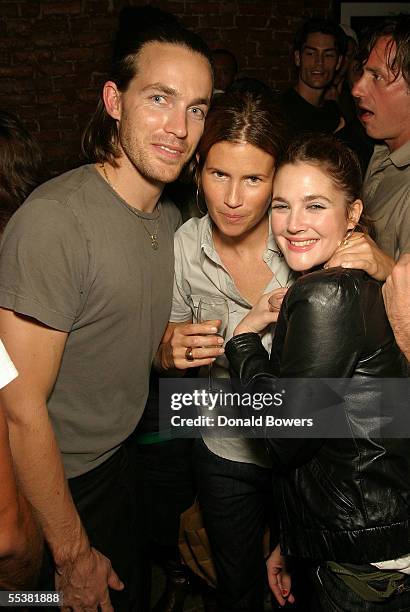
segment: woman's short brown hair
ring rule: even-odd
[[[249,92],[234,92],[230,93],[217,95],[214,99],[205,121],[204,132],[197,148],[198,166],[199,171],[202,169],[209,151],[213,145],[223,141],[230,142],[246,142],[270,154],[276,160],[282,155],[286,142],[286,137],[283,121],[277,109],[271,99],[266,96],[253,94]]]

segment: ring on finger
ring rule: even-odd
[[[190,362],[193,362],[195,358],[194,359],[193,353],[193,349],[192,347],[188,347],[185,352],[185,359]]]

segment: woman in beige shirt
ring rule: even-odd
[[[204,133],[197,152],[197,181],[199,198],[206,201],[208,213],[200,219],[192,218],[179,229],[175,238],[175,278],[173,302],[170,320],[159,354],[162,369],[202,367],[214,362],[213,376],[227,378],[229,374],[221,338],[216,336],[217,322],[192,323],[200,297],[217,296],[226,298],[229,309],[229,321],[226,340],[230,338],[235,327],[265,292],[269,296],[275,288],[282,296],[291,278],[290,270],[279,253],[270,231],[269,212],[276,161],[285,144],[282,125],[270,99],[244,94],[219,96],[207,116]],[[262,549],[262,540],[270,512],[271,478],[268,459],[259,441],[243,438],[215,438],[207,436],[197,442],[196,455],[199,498],[213,554],[218,580],[218,603],[225,610],[245,608],[254,612],[262,611],[266,572]],[[269,351],[273,332],[268,328],[263,335],[263,343]],[[271,314],[266,321],[267,326],[276,316]]]

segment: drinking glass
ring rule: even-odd
[[[227,300],[225,298],[217,296],[209,296],[205,297],[201,297],[198,304],[197,315],[197,322],[204,322],[217,319],[221,321],[221,323],[216,334],[225,340],[229,322],[229,309]],[[208,367],[208,390],[212,392],[212,363]]]

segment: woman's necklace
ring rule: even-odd
[[[159,202],[158,207],[158,213],[156,217],[151,221],[157,221],[153,232],[151,233],[145,224],[141,216],[134,210],[135,213],[138,218],[151,241],[151,246],[153,250],[158,250],[159,246],[158,237],[159,227],[159,223],[161,212],[161,205]],[[100,165],[105,179],[112,189],[119,195],[120,195],[112,183],[108,176],[105,166],[104,161]]]

